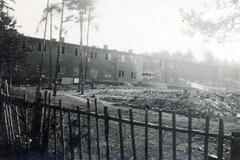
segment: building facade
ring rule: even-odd
[[[114,50],[109,50],[107,44],[102,47],[104,48],[90,47],[83,46],[83,70],[86,77],[86,81],[90,81],[94,78],[95,81],[103,82],[116,83],[126,82],[131,83],[136,83],[140,81],[154,81],[160,83],[165,83],[170,86],[184,86],[190,83],[200,84],[202,85],[219,87],[222,86],[221,77],[221,68],[213,66],[199,64],[154,57],[144,55],[134,54],[132,50],[125,52]],[[40,78],[41,57],[43,52],[43,58],[42,73],[41,77],[47,80],[49,79],[51,73],[53,80],[57,67],[58,75],[58,80],[66,84],[78,83],[79,71],[80,53],[78,44],[65,43],[63,38],[60,57],[58,66],[56,66],[57,54],[60,51],[59,44],[56,40],[52,40],[52,46],[50,40],[46,40],[46,46],[43,48],[43,40],[38,38],[28,37],[28,43],[27,45],[33,49],[33,53],[26,58],[28,64],[24,71],[25,77],[32,78]],[[52,69],[50,74],[50,65]],[[49,53],[51,48],[51,54]]]

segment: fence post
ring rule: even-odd
[[[57,159],[57,138],[56,123],[56,108],[54,108],[53,111],[53,122],[54,120],[53,125],[54,129],[53,127],[54,133],[54,149],[55,153],[54,151],[55,160]]]
[[[174,111],[173,110],[172,117],[172,141],[173,155],[173,160],[176,160],[177,159],[176,154],[176,116]]]
[[[109,136],[109,125],[108,114],[107,107],[104,107],[104,111],[105,123],[105,133],[106,147],[106,160],[110,160],[110,156],[109,143],[109,138],[108,140]]]
[[[162,160],[163,159],[163,155],[162,148],[163,150],[162,145],[163,141],[162,128],[162,111],[159,111],[159,160]]]
[[[65,155],[65,150],[64,137],[63,122],[63,115],[62,106],[62,102],[63,101],[59,100],[60,114],[60,125],[61,135],[61,139],[62,153],[63,158]]]
[[[99,131],[98,118],[98,114],[97,103],[97,99],[95,99],[95,109],[96,119],[96,123],[97,137],[97,146],[98,160],[100,160],[100,153],[99,140]]]
[[[148,110],[149,109],[145,108],[145,160],[148,160]]]
[[[25,135],[28,135],[28,131],[27,128],[28,122],[27,109],[28,108],[27,97],[25,93],[24,95],[24,101],[25,105],[24,105],[25,119],[25,126],[24,124]]]
[[[192,134],[191,136],[192,132],[191,134],[192,130],[192,111],[190,108],[189,110],[188,125],[188,160],[191,160],[192,150]]]
[[[31,131],[32,147],[33,150],[35,151],[39,150],[40,140],[40,135],[41,121],[42,111],[41,104],[40,100],[41,102],[41,94],[39,91],[39,98],[32,104],[33,106],[33,115]]]
[[[219,125],[219,129],[218,144],[218,160],[222,160],[223,158],[223,142],[224,138],[223,140],[224,134],[224,130],[223,119],[220,118]]]
[[[132,145],[133,153],[133,160],[136,160],[136,151],[135,142],[134,131],[133,118],[132,109],[129,109],[130,118],[131,132]]]
[[[46,110],[47,106],[46,108],[47,102],[47,91],[45,91],[44,98],[43,114],[42,123],[42,153],[45,153],[46,151],[46,138],[47,140],[46,134],[47,130],[46,129]]]
[[[206,118],[205,129],[205,133],[204,148],[204,160],[207,160],[208,158],[208,144],[209,134],[208,136],[209,132],[209,117],[207,114]]]
[[[77,107],[77,114],[78,124],[78,128],[79,142],[79,159],[82,160],[82,139],[81,128],[81,124],[80,109],[78,105]]]
[[[68,112],[68,118],[69,132],[69,136],[70,150],[71,158],[69,159],[74,160],[74,151],[73,144],[72,133],[71,118],[71,113],[69,109]]]
[[[87,100],[87,118],[88,132],[88,154],[89,160],[93,159],[91,157],[91,134],[90,119],[90,103],[88,98]]]
[[[238,132],[232,132],[232,137],[234,138],[231,142],[231,160],[239,160],[240,158],[240,151],[239,153],[240,149],[240,133]]]
[[[121,117],[122,119],[121,111],[122,110],[118,109],[119,124],[120,139],[120,144],[121,158],[123,160],[124,158],[124,152],[123,141],[122,126],[122,121]]]

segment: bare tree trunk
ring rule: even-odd
[[[88,59],[89,45],[89,36],[90,24],[91,18],[90,20],[91,16],[91,10],[89,5],[88,7],[88,19],[87,34],[87,50],[86,61],[85,70],[84,81],[86,81],[88,66]]]
[[[57,88],[58,74],[58,73],[59,57],[62,52],[61,40],[63,39],[61,39],[62,33],[62,28],[63,20],[64,4],[64,0],[62,0],[62,4],[61,17],[59,36],[59,52],[57,54],[56,68],[55,75],[54,87],[53,96],[56,96],[57,92]]]
[[[39,84],[39,91],[41,89],[42,75],[43,64],[44,52],[46,44],[46,39],[45,41],[46,37],[47,26],[48,16],[48,12],[46,12],[46,18],[45,22],[44,35],[43,42],[42,53],[41,60],[40,69]],[[47,2],[47,9],[49,6],[49,0]]]
[[[49,59],[49,64],[50,68],[49,75],[49,84],[48,88],[51,89],[52,89],[52,11],[51,9],[50,16],[50,49],[49,53],[50,51],[49,56],[50,56]]]
[[[84,77],[83,72],[84,74],[83,69],[83,50],[82,37],[83,31],[82,33],[83,27],[83,10],[81,9],[79,10],[80,26],[80,44],[79,48],[80,52],[79,59],[80,57],[79,68],[79,82],[78,87],[78,91],[79,93],[81,89],[81,94],[84,94]],[[81,0],[79,1],[79,5],[81,5]]]

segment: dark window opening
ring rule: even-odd
[[[91,51],[91,58],[94,58],[94,53],[95,52]]]
[[[78,50],[79,49],[75,48],[75,56],[78,56]]]
[[[95,53],[95,58],[97,58],[97,50]]]
[[[40,48],[42,47],[41,43],[38,43],[38,51],[39,51],[43,50]]]
[[[119,71],[119,76],[120,78],[124,78],[124,71]]]
[[[110,59],[109,58],[109,54],[107,52],[106,54],[106,60]]]
[[[65,46],[62,46],[62,54],[65,54]]]

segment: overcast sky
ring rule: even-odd
[[[189,27],[187,23],[182,21],[180,10],[181,7],[184,11],[188,11],[192,8],[197,9],[201,9],[202,0],[195,1],[189,0],[148,0],[98,0],[95,11],[96,18],[95,18],[91,26],[98,26],[99,30],[93,28],[91,29],[89,42],[90,46],[96,46],[102,48],[105,43],[109,49],[116,49],[122,51],[128,51],[129,49],[133,49],[134,53],[157,52],[164,50],[166,50],[172,53],[179,51],[185,53],[190,49],[197,58],[201,58],[203,53],[209,50],[212,51],[215,56],[222,59],[226,58],[231,59],[231,58],[238,59],[239,46],[239,41],[231,42],[232,43],[219,44],[213,40],[206,42],[206,41],[201,34],[195,34],[192,38],[191,33],[195,31]],[[48,0],[24,0],[20,1],[16,1],[16,4],[11,4],[15,10],[14,15],[18,23],[21,27],[18,30],[28,36],[43,38],[43,23],[41,26],[39,32],[36,33],[36,29],[41,18],[42,12],[46,6]],[[62,36],[64,36],[66,42],[79,44],[79,24],[64,24],[63,26],[68,32]],[[53,30],[53,38],[58,39],[59,32],[57,30]],[[59,26],[59,22],[57,17],[54,17],[54,25]],[[49,25],[48,28],[47,39],[49,39]],[[84,38],[84,45],[86,45],[86,38]]]

